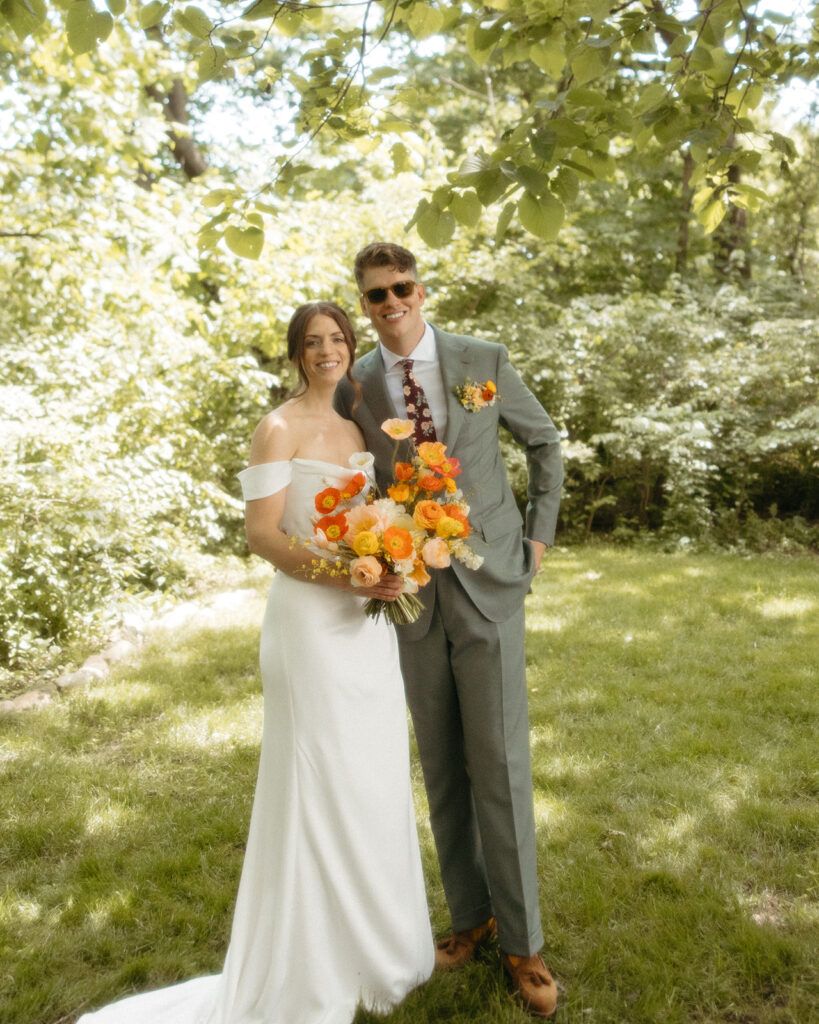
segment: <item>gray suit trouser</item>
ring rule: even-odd
[[[494,624],[479,613],[451,569],[436,571],[436,597],[429,632],[422,640],[408,641],[398,628],[402,669],[422,765],[442,877],[454,930],[467,930],[496,915],[501,948],[507,953],[528,957],[543,946],[538,900],[535,832],[530,759],[523,603],[508,620]]]

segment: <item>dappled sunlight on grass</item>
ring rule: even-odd
[[[528,601],[528,677],[538,853],[549,962],[564,989],[560,1018],[567,1024],[801,1024],[819,1018],[814,950],[819,944],[815,730],[817,642],[810,629],[817,560],[650,554],[596,547],[551,553]],[[261,600],[256,620],[156,635],[136,663],[31,715],[1,721],[0,786],[10,809],[0,839],[5,894],[0,894],[0,948],[9,985],[0,998],[0,1019],[22,1024],[66,1023],[82,1001],[95,1006],[128,992],[219,969],[227,941],[257,770],[263,706],[257,661]],[[435,978],[384,1021],[524,1024],[529,1018],[509,1000],[495,950],[466,974]],[[410,766],[430,911],[436,935],[450,927],[417,756]]]
[[[814,599],[805,597],[792,598],[782,597],[767,599],[761,605],[760,610],[762,615],[766,618],[778,619],[783,618],[800,618],[816,611],[818,602]]]
[[[87,834],[97,840],[108,838],[134,825],[136,818],[133,809],[120,802],[106,798],[101,798],[85,812],[85,830]]]
[[[162,741],[183,749],[197,748],[207,754],[217,748],[232,747],[238,743],[249,745],[260,743],[263,715],[263,699],[259,696],[250,700],[243,701],[241,706],[234,705],[229,708],[210,708],[196,711],[181,709],[178,719],[169,723],[161,733]]]

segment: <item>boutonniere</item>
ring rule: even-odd
[[[454,392],[466,410],[470,412],[477,412],[486,407],[493,405],[498,398],[497,388],[493,381],[477,382],[467,379],[463,384],[456,387]]]

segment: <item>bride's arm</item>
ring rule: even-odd
[[[281,530],[280,525],[285,508],[287,487],[271,495],[247,501],[245,507],[246,534],[250,551],[268,561],[278,569],[295,578],[351,591],[363,597],[393,600],[400,594],[401,585],[396,577],[389,577],[368,588],[353,587],[347,575],[331,576],[325,572],[313,577],[313,565],[316,555],[300,544],[294,544],[291,538]],[[297,450],[289,426],[281,417],[272,414],[263,420],[255,432],[251,446],[249,466],[272,462],[289,462]]]

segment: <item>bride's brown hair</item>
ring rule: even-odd
[[[325,315],[334,320],[342,333],[349,355],[349,363],[346,374],[355,392],[354,408],[361,399],[361,387],[352,375],[352,367],[354,362],[357,340],[351,323],[346,313],[337,304],[327,301],[313,301],[299,306],[292,316],[287,329],[287,348],[289,360],[296,366],[301,386],[296,394],[300,395],[307,389],[309,382],[303,367],[304,341],[310,320],[317,315]]]

